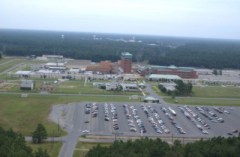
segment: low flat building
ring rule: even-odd
[[[159,103],[160,102],[159,99],[157,99],[151,96],[146,96],[143,101],[146,103]]]
[[[34,86],[34,81],[32,80],[21,80],[20,86],[20,90],[33,90]]]
[[[35,73],[31,71],[17,71],[15,74],[20,77],[29,77]]]
[[[121,83],[120,85],[122,86],[122,90],[125,91],[139,91],[139,88],[137,84],[131,84]]]
[[[169,83],[160,83],[159,85],[165,88],[166,90],[167,91],[171,91],[169,92],[175,91],[176,87],[176,84],[173,82]]]
[[[182,78],[187,79],[194,79],[198,78],[198,77],[197,73],[195,69],[190,67],[177,67],[172,65],[170,66],[157,66],[149,65],[151,66],[147,66],[139,67],[137,71],[139,71],[137,72],[143,76],[144,76],[152,74],[156,74],[173,75],[177,75]]]
[[[48,62],[50,63],[46,63],[44,66],[44,68],[49,69],[47,68],[53,67],[66,68],[64,63],[60,63],[56,62],[58,63],[52,62]]]
[[[148,76],[147,75],[147,79],[150,81],[158,81],[165,82],[169,82],[177,80],[182,80],[179,76],[175,75],[168,75],[156,74],[152,74]]]

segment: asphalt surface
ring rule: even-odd
[[[181,112],[180,108],[176,105],[171,105],[171,108],[176,112],[176,116],[172,115],[168,109],[169,105],[163,104],[159,104],[129,103],[97,103],[98,109],[98,113],[96,117],[93,117],[91,113],[86,115],[85,110],[85,103],[75,104],[76,109],[80,112],[77,119],[75,120],[73,126],[77,125],[80,127],[77,127],[78,131],[82,133],[83,130],[89,130],[89,135],[113,135],[117,134],[120,136],[141,136],[140,128],[138,126],[135,118],[132,118],[133,122],[136,126],[137,132],[131,132],[128,123],[126,115],[125,116],[123,105],[127,104],[129,110],[132,117],[134,116],[131,111],[131,107],[137,110],[137,114],[142,121],[146,129],[146,133],[141,134],[144,136],[155,136],[166,137],[170,136],[183,137],[202,137],[225,136],[230,136],[227,134],[235,129],[240,130],[240,121],[239,123],[240,115],[240,107],[223,107],[231,114],[225,113],[219,113],[212,107],[205,107],[207,108],[218,116],[218,118],[222,118],[224,121],[223,123],[219,122],[216,118],[212,117],[213,121],[210,120],[204,116],[195,108],[197,106],[189,106],[187,107],[196,114],[197,114],[199,118],[209,125],[209,127],[205,127],[201,122],[191,116],[192,119],[195,119],[196,123],[209,133],[205,135],[196,125]],[[146,106],[149,111],[149,115],[152,117],[159,127],[161,126],[157,121],[153,113],[150,111],[149,106],[153,108],[159,116],[161,120],[165,123],[165,125],[170,131],[170,133],[157,133],[152,125],[149,121],[147,116],[141,107],[141,105]],[[111,115],[111,104],[115,106],[117,114],[117,123],[119,127],[118,131],[113,128],[113,118]],[[110,120],[105,122],[104,117],[104,104],[108,104],[109,116]],[[181,134],[178,130],[175,125],[171,124],[174,120],[187,134]],[[171,121],[161,109],[161,107],[166,107],[167,111],[173,118]],[[75,130],[76,126],[72,129]],[[191,114],[188,112],[189,116]]]
[[[237,136],[238,132],[233,134],[233,130],[240,130],[240,107],[224,107],[220,109],[226,112],[220,113],[212,107],[200,107],[204,115],[196,108],[198,106],[189,106],[169,104],[165,103],[151,88],[148,84],[146,90],[150,96],[160,99],[161,104],[141,103],[113,103],[92,103],[94,102],[77,103],[69,106],[69,112],[67,112],[67,117],[63,126],[68,131],[69,135],[64,138],[64,142],[59,157],[72,157],[74,150],[80,136],[85,135],[119,137],[150,137],[158,137],[171,139],[176,138],[188,139],[203,138],[208,138],[216,136]],[[136,132],[130,130],[129,122],[125,113],[126,107],[133,123],[132,124],[136,130]],[[86,104],[90,104],[90,113],[86,115]],[[146,131],[143,133],[141,126],[137,124],[140,120]],[[108,122],[105,119],[106,110],[109,120]],[[119,129],[113,129],[116,124]],[[160,125],[159,120],[165,123]],[[177,114],[173,116],[172,110]],[[211,117],[210,112],[215,115]],[[219,118],[225,122],[220,122]],[[127,104],[125,108],[122,105]],[[96,116],[92,115],[97,112]],[[162,111],[164,107],[166,111]],[[113,115],[117,113],[117,117]],[[172,116],[172,120],[168,118]],[[147,110],[148,114],[147,115],[145,110]],[[148,120],[152,118],[152,121]]]
[[[68,131],[69,135],[64,138],[64,143],[59,156],[62,157],[67,157],[72,156],[76,145],[78,141],[78,137],[85,134],[85,135],[121,137],[137,137],[146,136],[151,137],[174,138],[207,138],[217,136],[237,136],[239,133],[233,133],[234,128],[240,130],[240,107],[224,107],[224,110],[228,113],[220,113],[216,111],[213,107],[205,107],[205,113],[209,114],[208,112],[212,111],[217,117],[212,117],[211,116],[212,120],[202,115],[196,108],[198,106],[185,106],[181,105],[184,111],[188,113],[192,120],[186,117],[184,113],[180,109],[178,105],[161,104],[127,103],[95,103],[98,108],[97,115],[95,118],[93,115],[94,110],[92,106],[90,109],[90,113],[88,114],[85,113],[86,109],[86,103],[81,103],[72,105],[72,114],[70,111],[70,118],[65,127]],[[124,111],[123,104],[126,104],[136,129],[136,132],[130,131],[130,127],[128,124],[128,120]],[[152,124],[149,120],[146,114],[143,109],[144,105],[149,113],[149,117],[152,117],[160,129],[162,133],[157,133]],[[137,115],[142,122],[146,129],[146,133],[141,133],[141,130],[137,123],[137,119],[135,119],[133,114],[133,110],[136,110]],[[166,128],[171,132],[165,133],[161,126],[157,121],[159,119],[163,121]],[[171,121],[162,110],[162,107],[166,108],[166,112],[170,114],[174,118]],[[193,117],[192,113],[197,115],[204,123],[209,125],[206,127],[199,121]],[[117,108],[113,111],[117,113],[117,120],[113,121],[113,117],[112,112],[113,108]],[[105,121],[105,111],[107,107],[109,117],[109,121]],[[169,106],[176,112],[176,116],[173,115],[168,108]],[[115,130],[113,127],[113,123],[118,123],[119,129]],[[180,133],[176,126],[181,127],[185,133],[184,134]],[[217,118],[222,118],[224,122],[217,121]],[[202,130],[208,131],[206,135],[202,131]],[[158,119],[155,117],[156,113],[159,115]],[[173,125],[173,121],[178,125]],[[201,129],[197,127],[197,123],[201,128]],[[233,135],[228,135],[229,132]],[[187,111],[189,108],[191,112]],[[151,112],[152,109],[155,112]],[[195,125],[193,121],[195,121]]]

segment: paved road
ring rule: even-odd
[[[129,96],[123,95],[111,95],[95,94],[73,94],[57,93],[32,93],[34,92],[30,93],[32,92],[28,93],[28,94],[37,95],[46,95],[61,96],[94,96],[105,97],[109,97],[113,96],[114,98],[114,96],[121,97],[129,97],[130,95]],[[0,94],[4,94],[15,95],[25,93],[23,92],[10,92],[0,91]]]
[[[76,145],[78,141],[79,136],[83,135],[82,134],[82,132],[81,128],[83,128],[84,120],[83,118],[80,118],[81,111],[83,108],[83,106],[80,106],[79,108],[78,104],[75,104],[74,107],[75,108],[74,110],[72,122],[75,125],[71,126],[68,126],[70,127],[66,129],[70,131],[68,136],[66,136],[65,141],[63,144],[63,145],[59,154],[59,157],[72,157],[73,155],[74,150]]]

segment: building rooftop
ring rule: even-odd
[[[181,80],[181,77],[180,77],[176,75],[170,75],[156,74],[152,74],[148,76],[148,79],[152,79],[150,78],[155,79],[160,79],[175,80]]]
[[[29,71],[18,71],[14,74],[21,75],[30,75],[34,73],[35,72]]]
[[[21,80],[21,82],[20,87],[27,88],[31,88],[33,84],[33,80]]]
[[[132,54],[128,52],[122,52],[121,54],[122,58],[131,59],[132,59]]]
[[[163,66],[149,65],[150,66],[146,66],[145,68],[154,69],[167,69],[165,70],[169,69],[173,69],[172,70],[174,69],[176,70],[187,71],[191,71],[196,70],[194,68],[190,67],[177,67],[173,65],[169,66]]]

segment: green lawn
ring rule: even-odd
[[[51,157],[58,157],[58,155],[60,151],[62,144],[61,142],[47,142],[40,144],[36,144],[28,143],[28,144],[32,149],[33,151],[37,151],[40,147],[44,150],[46,149],[47,151],[50,156]]]
[[[230,106],[240,106],[240,88],[238,87],[230,87],[212,86],[208,86],[204,87],[194,86],[193,89],[193,95],[190,97],[176,97],[174,100],[170,97],[172,96],[168,96],[160,91],[157,87],[158,86],[152,86],[152,88],[158,95],[163,96],[165,101],[171,103],[175,103],[193,105],[205,105]],[[235,99],[237,100],[231,100],[231,98]]]
[[[85,85],[83,80],[74,80],[72,81],[66,81],[59,84],[57,88],[54,92],[55,93],[65,93],[82,94],[92,94],[109,95],[141,95],[141,93],[139,92],[123,92],[107,91],[102,89],[96,88],[98,87],[93,87],[92,82],[90,82]]]
[[[199,97],[216,98],[240,98],[240,88],[238,87],[228,87],[214,86],[210,86],[202,87],[194,86],[193,89],[193,97]]]
[[[20,79],[18,78],[14,78],[16,79],[9,80],[5,80],[5,86],[1,85],[3,86],[0,86],[0,91],[16,92],[32,93],[38,93],[39,91],[40,86],[44,83],[42,82],[53,82],[53,80],[49,80],[49,81],[41,79],[42,80],[38,79],[30,79],[35,81],[35,86],[33,90],[20,90]]]
[[[98,143],[90,143],[82,142],[78,142],[78,143],[75,149],[73,157],[84,157],[90,149],[98,145]],[[110,143],[102,143],[99,145],[106,147],[110,146],[112,144]]]
[[[24,61],[23,59],[13,59],[8,63],[4,64],[0,66],[0,72],[2,72],[20,63]]]
[[[175,98],[174,100],[170,97],[164,97],[164,99],[165,101],[171,103],[180,104],[197,105],[204,105],[213,106],[211,105],[216,106],[240,106],[240,99],[234,100],[227,99],[226,101],[226,99],[210,98],[208,99],[192,97],[182,98]]]
[[[0,60],[0,64],[7,62],[16,58],[3,58],[1,59]]]
[[[5,128],[11,128],[15,131],[18,131],[25,135],[29,135],[33,132],[36,127],[37,123],[43,123],[49,133],[53,132],[57,133],[57,124],[53,123],[48,120],[48,114],[53,104],[62,104],[72,102],[82,102],[86,101],[103,102],[119,102],[138,101],[136,100],[129,100],[128,96],[120,96],[122,97],[114,96],[77,96],[79,95],[71,96],[64,96],[42,95],[37,95],[29,94],[27,98],[21,98],[19,94],[0,94],[0,125]],[[65,134],[62,130],[61,135]]]

